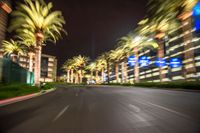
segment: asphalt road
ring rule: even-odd
[[[59,86],[59,89],[51,93],[38,97],[21,102],[2,107],[0,109],[0,133],[8,132],[9,133],[200,133],[200,93],[199,93],[153,89],[135,88],[115,87],[82,87],[68,88],[63,86]]]

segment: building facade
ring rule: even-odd
[[[2,41],[5,39],[6,35],[7,26],[8,20],[8,14],[12,11],[11,6],[11,1],[9,0],[0,0],[0,57],[4,56],[3,55],[3,53],[1,49]]]
[[[139,78],[140,82],[158,82],[179,81],[183,80],[190,81],[199,81],[200,79],[200,30],[196,28],[193,16],[182,21],[182,24],[174,30],[170,31],[168,35],[163,38],[164,48],[164,56],[163,61],[164,59],[166,63],[165,66],[160,67],[156,66],[156,61],[158,57],[157,54],[157,50],[146,50],[142,51],[139,53],[139,57],[148,57],[150,61],[148,65],[147,66],[143,66],[139,65]],[[119,72],[120,82],[123,83],[133,83],[135,82],[134,67],[130,67],[128,63],[127,64],[128,71],[124,70],[123,64],[122,62],[119,66],[120,68]],[[181,64],[177,67],[172,67],[169,63],[176,59],[180,61]],[[113,70],[111,74],[111,82],[116,83],[116,77],[115,72],[113,67],[112,71]],[[162,73],[160,73],[160,69],[162,69]],[[128,73],[128,77],[127,74],[125,74]],[[162,76],[162,81],[161,79]]]
[[[55,56],[53,56],[42,54],[41,63],[41,76],[40,81],[43,82],[52,82],[56,81],[57,73],[57,60]]]
[[[40,81],[43,82],[52,82],[56,81],[57,71],[57,60],[55,56],[47,55],[46,54],[42,54],[41,59],[41,76]],[[35,72],[34,71],[35,60],[35,56],[32,52],[31,54],[28,55],[30,56],[21,56],[19,59],[19,63],[21,67],[22,65],[22,67],[27,69],[27,70]]]

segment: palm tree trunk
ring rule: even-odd
[[[91,77],[90,80],[93,80],[93,71],[91,71],[90,74]]]
[[[20,55],[18,53],[17,58],[17,64],[20,64]]]
[[[71,82],[70,81],[70,70],[67,70],[67,83]]]
[[[83,73],[81,69],[80,71],[80,83],[82,83],[82,73]]]
[[[135,83],[139,83],[140,82],[139,73],[139,67],[138,58],[139,60],[138,48],[134,48],[134,52],[136,61],[137,61],[134,67],[134,71]]]
[[[121,83],[124,83],[124,62],[122,62],[121,65]]]
[[[103,84],[104,81],[104,67],[101,72],[101,78]]]
[[[98,82],[98,71],[96,69],[96,75],[95,73],[96,77],[95,75],[96,80],[95,78],[97,84]]]
[[[127,64],[128,63],[124,62],[124,82],[127,83],[127,77],[128,73],[127,68]]]
[[[71,72],[71,83],[73,83],[74,79],[73,81],[74,74],[72,69]]]
[[[109,84],[110,82],[110,64],[108,60],[107,63],[107,76],[108,80],[107,78]]]
[[[184,40],[184,42],[188,42],[188,44],[186,45],[184,45],[184,49],[185,51],[190,49],[190,51],[185,52],[184,57],[184,59],[186,62],[183,67],[183,76],[187,81],[187,75],[190,74],[196,74],[196,70],[194,56],[194,50],[190,48],[193,48],[192,38],[193,38],[192,32],[187,33],[189,34],[184,34],[183,38]],[[183,33],[185,33],[187,31],[191,31],[192,27],[192,18],[190,17],[182,20],[183,26],[186,22],[187,24],[181,29],[183,29]],[[185,67],[188,66],[189,66],[191,64],[194,66],[189,68]]]
[[[119,63],[116,63],[115,66],[115,74],[117,83],[119,83]]]
[[[42,47],[40,46],[39,45],[36,49],[35,64],[34,74],[35,84],[36,86],[40,86],[40,81],[41,67],[41,57]]]
[[[159,55],[157,55],[159,59],[160,57],[161,59],[164,58],[164,41],[160,39],[157,41],[159,45],[157,54]],[[163,67],[159,67],[159,74],[160,82],[163,82],[164,77],[165,79],[165,74],[163,74]]]
[[[75,73],[75,84],[79,84],[78,83],[79,74],[77,73]]]
[[[77,81],[77,73],[74,73],[74,82],[76,85]]]
[[[17,63],[17,55],[15,54],[11,54],[11,60],[16,63]]]

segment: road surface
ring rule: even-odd
[[[59,86],[57,90],[51,93],[38,97],[21,102],[2,107],[0,109],[0,133],[75,133],[200,133],[200,93],[199,93],[153,89],[137,88],[115,87],[102,87],[98,86],[82,87],[71,87]]]

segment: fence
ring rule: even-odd
[[[3,83],[22,83],[33,84],[34,82],[34,77],[33,73],[28,71],[20,66],[16,63],[15,63],[8,59],[4,58],[0,58],[0,82]]]

